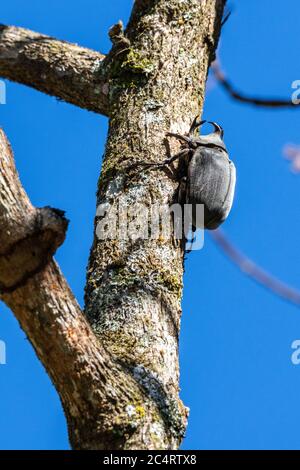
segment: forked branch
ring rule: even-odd
[[[13,312],[29,339],[51,378],[60,396],[67,419],[71,445],[76,449],[140,448],[149,449],[155,448],[152,431],[154,416],[161,433],[162,440],[176,447],[178,443],[172,434],[176,435],[171,423],[165,421],[169,406],[161,386],[155,377],[148,377],[144,368],[130,369],[113,360],[92,331],[57,264],[52,257],[59,245],[63,242],[67,225],[63,212],[49,207],[38,209],[32,206],[20,182],[15,166],[12,152],[4,133],[0,131],[0,297]]]

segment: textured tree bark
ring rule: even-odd
[[[101,74],[101,67],[104,56],[97,52],[63,41],[59,41],[53,38],[26,29],[10,26],[0,25],[0,76],[7,79],[30,86],[38,90],[83,108],[103,114],[108,116],[108,89],[106,81]]]
[[[152,203],[171,204],[177,185],[162,172],[131,172],[130,167],[134,162],[147,161],[159,162],[167,158],[164,140],[166,131],[187,133],[192,120],[202,109],[205,86],[209,63],[217,44],[224,2],[217,0],[176,0],[136,1],[125,35],[131,44],[122,53],[107,56],[104,66],[109,77],[110,99],[110,120],[109,133],[99,186],[97,203],[102,207],[108,203],[113,211],[118,205],[131,206],[143,202],[150,210]],[[178,337],[180,325],[183,265],[183,252],[181,244],[175,244],[174,239],[100,240],[95,237],[89,263],[86,292],[86,315],[101,342],[117,361],[127,367],[140,385],[157,405],[158,413],[151,429],[152,445],[156,448],[173,448],[178,446],[185,432],[187,412],[179,399]],[[149,443],[141,442],[139,447],[146,448]]]
[[[38,209],[33,207],[20,183],[15,167],[12,153],[4,134],[0,129],[0,298],[11,308],[49,374],[60,396],[67,420],[70,439],[73,449],[117,449],[147,447],[151,449],[154,445],[151,435],[152,426],[156,422],[157,406],[126,367],[114,360],[99,341],[82,313],[78,304],[52,256],[64,239],[67,223],[62,213],[56,209],[46,208]]]
[[[58,390],[65,411],[72,447],[78,449],[177,449],[186,429],[187,411],[179,398],[178,340],[180,323],[183,264],[183,246],[173,238],[100,240],[96,233],[90,257],[87,276],[85,318],[52,257],[64,237],[66,223],[61,212],[50,208],[36,209],[32,207],[18,180],[4,135],[0,134],[1,181],[0,198],[0,287],[1,297],[13,311],[25,331]],[[165,135],[167,131],[185,133],[195,115],[201,112],[208,67],[217,45],[225,0],[136,0],[124,35],[119,23],[109,32],[114,46],[101,65],[100,83],[106,83],[104,98],[100,93],[98,106],[91,94],[78,97],[77,79],[83,72],[83,80],[94,84],[87,61],[82,68],[82,57],[76,46],[67,45],[68,51],[73,48],[75,56],[63,53],[59,41],[53,53],[53,41],[27,31],[2,28],[0,32],[0,75],[30,85],[84,107],[110,114],[109,134],[98,191],[97,204],[112,211],[120,204],[131,207],[141,202],[151,210],[152,204],[170,204],[176,196],[176,183],[161,171],[137,171],[133,164],[142,160],[158,162],[166,158]],[[55,56],[61,68],[76,71],[74,81],[65,76],[65,84],[58,84]],[[51,78],[47,84],[38,80],[38,63],[46,68]],[[35,36],[29,43],[11,39],[17,34]],[[18,53],[7,61],[2,51],[10,48]],[[94,57],[90,51],[84,51],[84,57]],[[14,267],[13,274],[9,275],[10,264]],[[100,219],[96,216],[95,229]]]

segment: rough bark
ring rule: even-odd
[[[297,104],[292,101],[291,98],[286,99],[270,98],[264,98],[256,96],[252,96],[243,92],[239,90],[226,78],[217,61],[212,64],[212,69],[217,80],[230,97],[242,103],[248,104],[260,107],[263,107],[275,109],[287,109],[285,108],[297,109]]]
[[[136,203],[142,203],[150,208],[153,203],[170,204],[173,200],[177,184],[162,172],[153,171],[145,172],[130,171],[131,164],[142,160],[158,162],[167,158],[164,140],[166,131],[183,133],[187,131],[194,116],[202,110],[205,85],[209,63],[216,46],[224,2],[216,0],[201,1],[193,0],[161,0],[157,1],[136,1],[125,35],[131,42],[124,52],[107,58],[104,65],[110,78],[110,120],[109,133],[99,185],[97,203],[101,206],[110,203],[112,212],[119,203],[132,207]],[[143,240],[100,240],[95,237],[89,263],[86,292],[86,316],[100,340],[116,359],[130,369],[143,388],[152,389],[156,401],[164,404],[164,397],[168,397],[169,407],[165,410],[169,423],[179,422],[173,430],[175,439],[169,440],[167,447],[178,445],[183,436],[186,423],[186,413],[179,398],[178,339],[180,325],[183,265],[183,251],[180,243],[175,243],[173,239]],[[160,439],[161,431],[158,435],[158,448],[165,448],[167,444]]]
[[[108,115],[108,89],[106,80],[101,73],[101,67],[104,56],[97,52],[63,41],[59,41],[53,38],[26,29],[10,26],[0,25],[0,76],[7,79],[30,86],[38,90],[78,106],[101,114]]]
[[[161,438],[167,447],[171,438],[172,426],[176,428],[176,420],[172,423],[167,422],[168,416],[163,407],[168,407],[166,396],[160,407],[151,396],[152,389],[144,389],[126,367],[114,360],[93,333],[69,287],[52,256],[64,239],[67,224],[60,210],[48,208],[38,209],[33,207],[21,185],[16,171],[11,150],[2,130],[0,130],[0,269],[0,297],[12,310],[29,339],[51,378],[60,396],[67,420],[71,445],[76,449],[98,449],[139,448],[142,442],[144,447],[150,449],[156,447],[157,438],[152,433],[152,429],[156,430],[155,423],[161,423],[162,434]]]
[[[61,229],[47,230],[48,224],[66,228],[62,214],[57,210],[33,208],[16,180],[16,176],[8,177],[5,162],[10,159],[7,144],[2,144],[2,151],[0,218],[1,236],[7,245],[2,255],[11,254],[10,223],[15,234],[13,244],[17,249],[14,259],[16,273],[12,279],[7,279],[8,263],[0,257],[0,278],[3,288],[1,296],[18,318],[52,379],[61,398],[67,419],[71,443],[74,448],[115,449],[175,449],[180,445],[186,426],[187,411],[179,399],[178,338],[180,325],[183,264],[183,245],[172,238],[124,240],[99,240],[96,234],[91,252],[87,276],[85,319],[52,257],[63,238]],[[110,204],[110,211],[120,203],[132,206],[137,202],[150,208],[153,203],[170,204],[176,197],[177,184],[161,171],[138,172],[133,164],[142,160],[158,162],[167,156],[164,141],[166,131],[185,133],[195,115],[202,110],[205,85],[209,63],[214,58],[225,0],[136,0],[129,23],[124,36],[120,24],[110,31],[113,48],[101,65],[102,75],[108,84],[109,133],[97,197],[97,205]],[[41,260],[20,262],[24,254],[23,245],[32,248],[33,239]],[[35,72],[28,72],[28,84],[36,86]],[[25,68],[37,68],[33,54]],[[0,76],[3,71],[3,57],[0,35]],[[45,54],[36,42],[41,61]],[[59,42],[57,55],[63,60]],[[41,219],[39,229],[32,221]],[[73,96],[72,84],[67,95]],[[55,77],[51,90],[55,90]],[[96,217],[95,228],[100,220]]]

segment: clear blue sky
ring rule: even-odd
[[[190,254],[186,267],[181,340],[181,397],[192,410],[183,449],[300,449],[299,436],[300,408],[300,366],[291,364],[291,341],[300,338],[300,310],[273,295],[240,273],[206,235],[204,250]],[[66,210],[71,223],[66,241],[56,257],[77,296],[82,303],[86,264],[92,239],[93,218],[95,211],[95,191],[107,129],[106,118],[87,112],[25,87],[7,82],[7,105],[0,105],[0,122],[12,144],[22,181],[34,204],[38,206],[49,205]],[[286,142],[300,143],[300,110],[268,111],[234,103],[216,86],[207,95],[204,118],[221,122],[225,130],[225,138],[238,172],[237,192],[234,207],[224,229],[233,242],[266,269],[290,284],[300,287],[300,256],[298,247],[300,230],[300,177],[291,173],[287,162],[282,157],[281,150]],[[291,82],[300,78],[298,55],[299,29],[298,1],[254,0],[246,2],[232,1],[233,13],[224,30],[220,46],[220,55],[224,70],[241,89],[257,94],[290,97]],[[0,337],[7,344],[7,365],[0,365],[0,449],[65,449],[69,447],[64,417],[55,390],[11,312],[1,304]],[[22,26],[105,52],[109,49],[108,28],[121,18],[126,23],[133,1],[64,0],[10,0],[2,2],[0,22]]]

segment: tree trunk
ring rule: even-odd
[[[101,240],[97,235],[98,224],[102,219],[96,215],[94,241],[89,260],[85,300],[86,322],[56,265],[50,260],[19,287],[12,281],[13,288],[2,293],[2,298],[11,308],[27,333],[59,392],[67,418],[71,445],[78,449],[177,449],[185,433],[188,413],[179,398],[178,336],[180,327],[184,246],[172,237]],[[167,131],[186,133],[194,116],[202,111],[207,71],[217,45],[225,0],[136,0],[124,35],[120,23],[111,29],[112,50],[93,73],[92,80],[101,84],[101,112],[109,114],[109,132],[97,196],[97,208],[109,207],[109,214],[121,206],[130,207],[142,203],[150,210],[153,204],[173,204],[178,184],[161,170],[145,171],[133,164],[144,161],[159,162],[166,158],[165,135]],[[30,64],[14,59],[15,75],[5,60],[5,39],[0,35],[0,74],[22,83],[22,67],[35,67],[34,56]],[[63,81],[58,88],[54,78],[49,90],[35,79],[33,86],[82,106],[77,88],[72,99],[72,79],[68,80],[66,94]],[[96,110],[97,106],[90,88],[87,108]],[[3,231],[10,210],[6,209],[6,215],[0,221]],[[32,71],[25,76],[27,85],[36,74]],[[44,337],[39,330],[41,323],[47,331]],[[51,76],[56,73],[51,66],[46,70]],[[52,245],[48,250],[48,259],[54,252]],[[35,296],[27,309],[28,296]],[[19,213],[29,210],[25,203]],[[22,233],[17,242],[25,239]],[[10,51],[16,46],[10,42]],[[23,48],[18,54],[25,56]],[[90,76],[86,71],[84,81]]]

